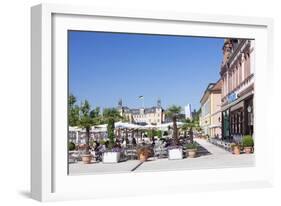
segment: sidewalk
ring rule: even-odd
[[[133,172],[157,171],[174,170],[185,170],[208,169],[220,168],[243,167],[251,167],[255,165],[255,158],[254,154],[248,154],[234,155],[229,152],[210,143],[205,140],[201,139],[194,139],[203,147],[210,152],[209,154],[200,156],[195,158],[185,158],[181,160],[168,160],[167,158],[163,159],[156,159],[152,158],[142,164],[135,170]],[[113,164],[95,163],[87,165],[80,162],[79,163],[71,164],[69,166],[70,175],[87,174],[115,173],[130,172],[134,168],[140,163],[138,160],[128,160],[130,161],[121,162],[117,164]]]
[[[203,147],[208,150],[211,154],[216,156],[219,155],[227,155],[231,154],[227,151],[215,145],[214,145],[207,141],[203,139],[201,139],[197,138],[199,139],[194,140],[198,143]]]

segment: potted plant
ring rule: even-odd
[[[195,143],[189,143],[185,145],[186,149],[186,156],[192,158],[194,158],[196,155],[198,146],[197,143],[193,142]]]
[[[90,134],[91,126],[94,124],[93,119],[90,115],[91,107],[88,101],[86,100],[81,104],[80,108],[79,125],[81,128],[85,128],[86,133],[85,136],[85,144],[83,150],[82,159],[83,163],[88,164],[90,164],[92,160],[92,156],[90,152]]]
[[[92,160],[92,156],[89,151],[90,148],[89,145],[85,144],[83,147],[83,151],[81,156],[82,160],[83,163],[86,164],[90,164]]]
[[[245,153],[248,154],[252,153],[254,144],[254,141],[251,135],[245,135],[244,137],[243,135],[242,141],[242,145]]]
[[[73,155],[75,152],[76,145],[72,142],[70,142],[68,143],[68,147],[69,157],[68,155],[69,159],[69,163],[75,163],[77,160]]]
[[[240,150],[241,148],[239,144],[235,143],[231,143],[230,146],[233,154],[238,155],[240,154]]]
[[[179,146],[175,145],[177,146],[172,146],[168,147],[168,159],[170,160],[183,159],[183,151],[181,146]]]
[[[168,154],[169,160],[182,159],[183,157],[183,153],[182,148],[180,145],[179,139],[178,136],[178,131],[177,120],[180,115],[182,109],[180,106],[172,105],[167,110],[167,111],[166,115],[172,119],[172,140],[173,138],[172,146],[168,147]]]
[[[117,147],[112,147],[114,148],[109,149],[103,153],[102,159],[103,163],[118,163],[120,160],[120,155],[122,151],[122,149]]]
[[[107,108],[103,110],[103,116],[107,123],[107,135],[109,142],[107,150],[103,153],[103,158],[102,156],[103,162],[104,163],[118,163],[120,160],[121,149],[120,147],[116,145],[115,136],[115,132],[114,134],[115,128],[115,123],[118,119],[119,120],[123,118],[121,117],[119,111],[114,108]]]
[[[69,142],[68,147],[69,151],[71,151],[75,150],[75,144],[73,142]]]
[[[151,149],[148,147],[142,147],[138,149],[137,152],[138,157],[140,161],[146,161],[151,155]]]

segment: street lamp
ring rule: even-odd
[[[251,113],[252,109],[250,105],[247,107],[248,116],[248,120],[249,132],[251,136],[251,123],[250,125],[251,117]]]
[[[248,113],[250,113],[252,110],[251,106],[249,105],[247,108]]]

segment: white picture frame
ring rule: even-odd
[[[132,11],[118,9],[83,7],[77,6],[50,4],[43,4],[32,7],[31,12],[31,40],[32,58],[31,63],[32,69],[31,108],[32,112],[31,119],[32,126],[31,131],[31,197],[37,200],[44,201],[78,199],[134,195],[175,193],[219,190],[260,187],[270,187],[273,183],[273,148],[274,134],[270,129],[268,109],[273,103],[271,92],[273,87],[272,45],[273,21],[267,18],[225,16],[167,12],[163,13],[148,11]],[[130,173],[72,176],[67,175],[67,140],[65,135],[67,130],[66,114],[67,108],[67,84],[62,84],[67,82],[67,53],[66,55],[67,43],[65,33],[68,29],[110,31],[159,34],[184,35],[219,37],[231,37],[252,38],[256,39],[255,82],[256,91],[254,103],[255,107],[255,148],[256,166],[249,168],[234,168],[199,170],[146,172],[142,173]],[[268,141],[262,141],[265,136]]]

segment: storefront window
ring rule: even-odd
[[[229,125],[229,111],[227,110],[228,111],[224,111],[223,114],[223,136],[224,138],[228,138],[229,136],[229,128],[230,130]]]

